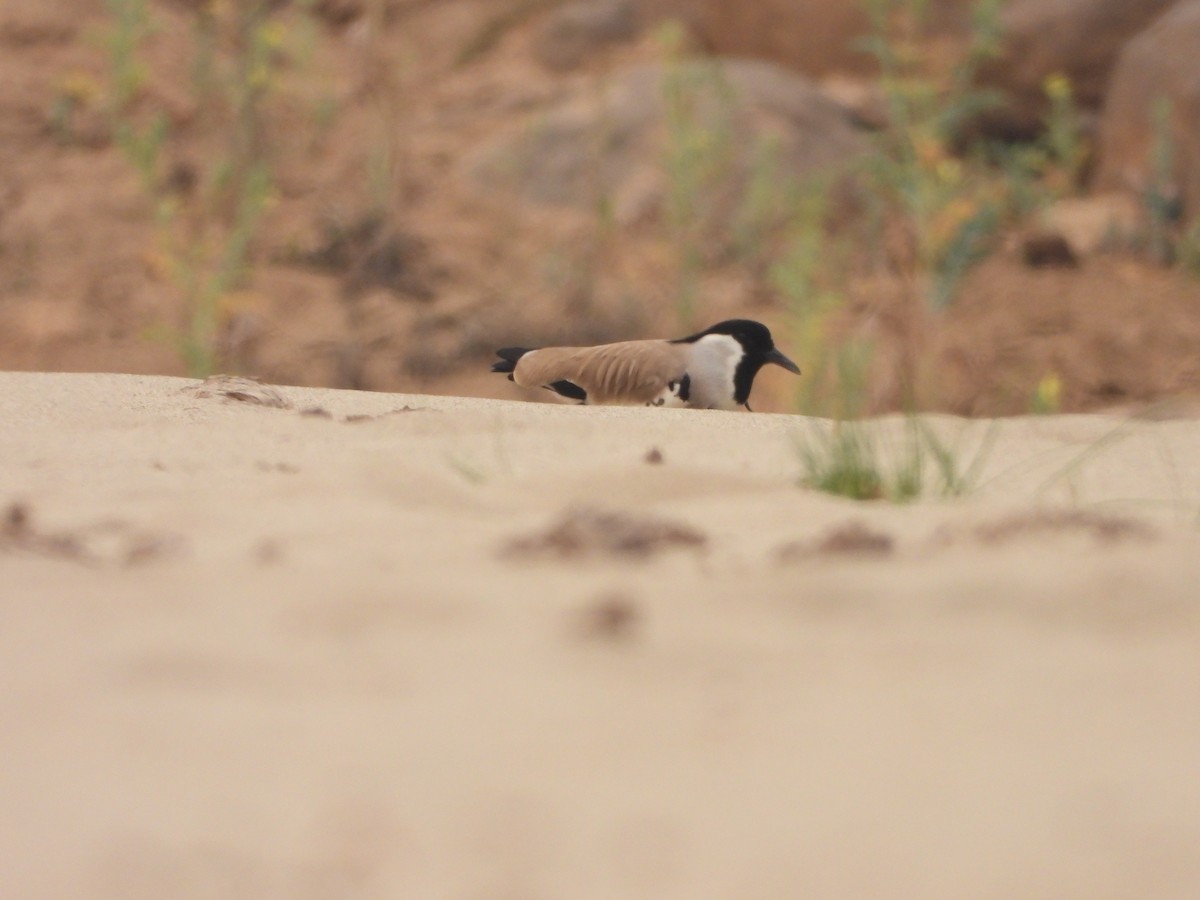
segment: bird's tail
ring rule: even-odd
[[[496,350],[497,354],[501,360],[494,363],[491,371],[495,373],[509,373],[511,378],[511,373],[514,372],[516,364],[522,356],[530,351],[526,348],[509,347]]]

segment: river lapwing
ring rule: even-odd
[[[735,319],[723,321],[695,334],[672,340],[635,340],[588,347],[504,348],[496,351],[501,360],[493,364],[492,371],[507,374],[509,379],[524,387],[543,387],[571,400],[593,405],[640,405],[732,410],[742,405],[749,409],[748,401],[755,376],[769,362],[800,375],[799,367],[776,348],[768,328],[757,321]]]

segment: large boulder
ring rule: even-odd
[[[872,58],[858,47],[858,39],[870,31],[870,23],[863,3],[849,0],[681,0],[635,0],[642,21],[651,22],[672,18],[682,21],[697,38],[705,50],[717,55],[766,59],[814,77],[831,73],[869,73],[875,69]],[[951,29],[961,27],[965,19],[964,12],[974,0],[931,0],[929,11],[932,27]]]
[[[637,34],[637,16],[632,0],[574,0],[553,10],[537,31],[533,45],[534,56],[545,66],[554,71],[570,70],[580,65],[593,53],[605,47],[631,39]]]
[[[1112,68],[1124,45],[1178,0],[1012,0],[1002,9],[1000,25],[1005,36],[1002,55],[985,66],[980,73],[981,82],[1004,93],[1008,101],[1005,109],[989,117],[988,129],[1026,137],[1038,131],[1046,108],[1044,84],[1048,76],[1062,74],[1071,80],[1076,100],[1086,108],[1097,109],[1104,100]]]
[[[845,109],[832,101],[812,81],[768,63],[753,61],[698,62],[640,65],[618,73],[600,86],[581,87],[576,94],[493,137],[463,161],[470,175],[487,188],[505,189],[534,204],[594,210],[601,204],[625,224],[660,210],[672,179],[694,179],[696,190],[719,191],[726,199],[769,165],[780,181],[836,169],[865,149],[868,141]]]
[[[1115,68],[1102,119],[1097,180],[1100,187],[1139,191],[1173,189],[1182,201],[1189,219],[1200,214],[1200,0],[1183,0],[1126,46]],[[1173,185],[1156,184],[1156,143],[1171,151]],[[1156,130],[1154,109],[1164,101],[1170,104],[1170,118]]]

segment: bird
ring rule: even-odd
[[[775,347],[770,331],[764,324],[748,319],[730,319],[683,338],[635,340],[586,347],[502,348],[496,351],[499,361],[492,364],[492,372],[506,374],[510,380],[523,387],[543,387],[569,400],[590,405],[636,405],[731,410],[743,407],[750,411],[748,400],[755,377],[765,364],[775,364],[799,376],[801,369]]]

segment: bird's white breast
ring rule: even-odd
[[[734,399],[734,375],[744,352],[739,342],[729,335],[709,334],[692,343],[687,369],[691,379],[689,405],[699,408],[734,409],[738,406]]]

